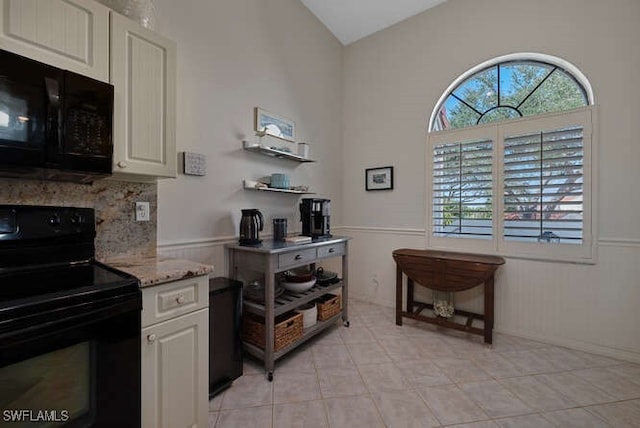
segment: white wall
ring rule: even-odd
[[[290,230],[300,230],[296,196],[242,190],[242,179],[256,179],[278,171],[290,174],[292,184],[306,184],[321,197],[332,199],[332,215],[336,223],[341,222],[342,179],[341,149],[342,145],[342,46],[298,0],[231,0],[219,1],[197,0],[155,0],[158,24],[155,30],[178,43],[177,123],[177,150],[201,153],[207,156],[207,176],[201,177],[179,175],[177,179],[161,180],[158,187],[158,239],[160,252],[175,253],[194,246],[203,249],[194,257],[218,265],[220,249],[209,249],[237,236],[241,208],[259,208],[266,217],[265,234],[272,233],[271,218],[288,217]],[[242,150],[242,139],[253,139],[253,107],[258,106],[295,121],[298,140],[310,142],[310,156],[319,162],[312,164],[301,164],[269,158]]]
[[[240,208],[259,207],[269,216],[286,215],[295,223],[296,198],[249,193],[240,189],[240,180],[282,171],[291,172],[293,182],[308,182],[323,196],[333,199],[333,223],[339,233],[350,235],[350,282],[352,296],[394,306],[395,269],[391,256],[393,249],[404,247],[425,247],[425,146],[427,121],[437,100],[451,81],[474,65],[499,55],[527,51],[544,53],[567,59],[589,78],[600,106],[599,264],[591,266],[508,259],[497,275],[496,324],[497,330],[619,357],[640,361],[640,251],[640,229],[633,215],[640,207],[636,183],[640,183],[640,169],[633,166],[640,158],[640,145],[634,135],[640,89],[637,78],[640,67],[640,4],[635,0],[601,2],[594,0],[484,0],[453,0],[342,49],[336,41],[297,0],[237,0],[221,2],[157,0],[159,31],[178,42],[179,61],[178,148],[207,154],[209,173],[203,178],[181,176],[159,184],[159,251],[215,264],[217,274],[225,274],[223,243],[235,238]],[[321,161],[316,164],[295,166],[240,151],[240,139],[252,136],[252,109],[256,104],[295,120],[300,139],[312,141],[312,156]],[[391,192],[364,192],[364,168],[395,165],[395,189]],[[477,308],[481,298],[476,290],[460,297],[464,306]]]
[[[640,238],[640,229],[635,213],[640,212],[640,169],[635,166],[640,158],[640,143],[634,135],[638,119],[640,52],[640,2],[632,0],[599,1],[595,0],[483,0],[449,0],[444,4],[344,48],[344,126],[343,130],[344,222],[346,232],[354,237],[350,266],[352,295],[393,306],[395,275],[391,252],[400,247],[422,248],[425,244],[425,147],[427,122],[437,100],[450,83],[469,68],[494,57],[517,52],[539,52],[563,58],[577,66],[591,80],[600,114],[599,197],[599,263],[595,266],[549,263],[510,259],[497,275],[496,328],[501,331],[640,361]],[[364,192],[364,168],[395,165],[395,182],[393,192]],[[478,304],[475,296],[468,296],[471,306]]]

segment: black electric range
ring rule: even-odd
[[[52,420],[65,427],[102,427],[113,426],[138,427],[140,423],[140,315],[142,304],[139,282],[135,277],[95,261],[95,210],[86,208],[9,205],[0,205],[0,414],[4,422],[26,422],[31,426],[47,426]]]

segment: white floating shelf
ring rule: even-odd
[[[257,145],[252,145],[252,143],[243,140],[243,148],[248,151],[262,154],[268,156],[284,159],[287,159],[303,163],[311,162],[315,162],[315,160],[305,158],[295,154],[288,152],[273,149],[269,147]]]
[[[288,189],[270,188],[272,187],[258,188],[247,184],[246,180],[243,180],[243,188],[247,190],[261,191],[270,192],[284,193],[293,194],[303,195],[308,194],[314,194],[316,193],[305,191],[301,191]]]

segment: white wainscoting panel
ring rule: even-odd
[[[392,250],[402,248],[425,248],[425,238],[423,230],[345,228],[340,230],[341,235],[349,236],[353,239],[349,240],[349,295],[362,300],[387,306],[395,306],[395,263],[392,257]]]
[[[214,266],[214,270],[209,277],[227,276],[228,266],[226,252],[224,245],[227,243],[236,242],[237,237],[221,237],[192,241],[165,243],[158,243],[158,254],[169,257],[190,260]]]
[[[607,239],[599,241],[599,261],[597,265],[557,263],[507,258],[507,263],[496,272],[496,312],[495,327],[497,331],[640,363],[640,241]],[[349,284],[351,297],[391,307],[395,306],[395,265],[391,251],[401,248],[425,248],[425,231],[418,229],[395,229],[352,227],[334,228],[336,234],[350,236],[349,247]],[[215,265],[214,276],[227,276],[227,264],[224,243],[235,242],[236,237],[223,237],[188,242],[159,244],[159,254]],[[455,295],[455,304],[459,308],[482,312],[482,288],[478,288]],[[418,293],[419,298],[429,302],[431,294],[426,290]],[[326,267],[338,270],[338,265],[331,263]]]
[[[599,261],[597,265],[558,263],[507,258],[507,263],[496,272],[496,314],[495,327],[497,331],[640,363],[640,312],[637,308],[640,303],[640,241],[606,239],[599,246]],[[340,234],[351,236],[349,270],[350,296],[391,307],[395,307],[395,264],[392,258],[392,251],[399,248],[425,248],[424,231],[419,230],[343,227]],[[482,312],[482,288],[478,288],[454,295],[457,307]],[[419,296],[429,302],[431,292],[427,290]]]

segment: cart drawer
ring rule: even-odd
[[[339,243],[337,244],[330,245],[319,247],[317,250],[317,258],[322,258],[338,256],[343,255],[345,251],[345,243]]]
[[[304,262],[311,263],[316,257],[316,248],[306,249],[294,252],[278,255],[278,265],[280,268],[284,268],[301,264],[306,263]]]

